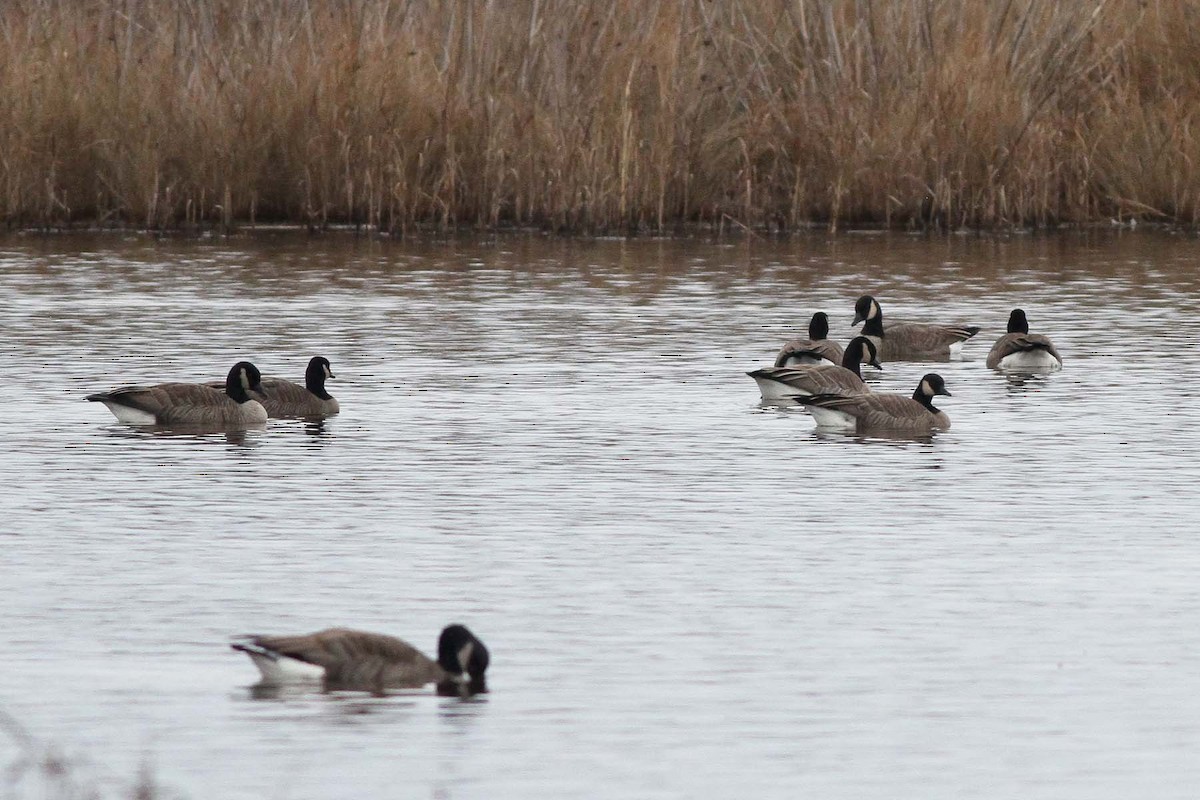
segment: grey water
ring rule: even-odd
[[[123,235],[0,239],[4,384],[0,471],[0,710],[74,761],[107,797],[119,795],[143,766],[174,796],[193,798],[867,797],[1186,798],[1200,793],[1200,537],[1197,528],[1200,242],[1183,235],[1126,231],[1045,236],[820,235],[788,241],[568,241],[529,236],[404,243],[278,233],[182,242]],[[747,370],[767,364],[817,309],[829,313],[837,338],[848,339],[855,298],[867,291],[894,317],[981,325],[960,362],[886,364],[874,389],[910,394],[924,371],[940,372],[954,396],[938,401],[954,422],[950,431],[908,440],[820,432],[801,409],[763,406]],[[226,644],[237,633],[302,633],[337,624],[398,635],[429,653],[448,622],[467,623],[491,649],[490,693],[468,702],[421,693],[260,692],[254,667]],[[122,384],[220,379],[237,359],[297,381],[311,354],[331,359],[342,413],[321,423],[273,420],[262,430],[189,434],[125,426],[84,395]],[[983,364],[1014,306],[1057,343],[1065,368],[1050,375],[1002,376]],[[18,744],[0,735],[0,759],[19,759]]]

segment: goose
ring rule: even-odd
[[[1029,325],[1024,311],[1018,307],[1011,312],[1007,327],[1007,333],[1001,336],[993,346],[987,358],[986,366],[991,369],[1034,370],[1056,370],[1062,368],[1062,359],[1050,339],[1042,334],[1029,334]]]
[[[261,380],[262,392],[257,394],[252,391],[252,395],[264,406],[270,418],[299,417],[309,418],[330,416],[339,413],[340,407],[337,400],[325,390],[326,378],[334,378],[329,360],[319,355],[310,360],[306,369],[304,387],[284,378],[266,377]],[[221,388],[223,383],[214,381],[206,384],[213,388]]]
[[[453,624],[444,628],[439,637],[437,661],[433,661],[405,641],[388,635],[341,628],[331,628],[308,634],[291,636],[270,636],[252,635],[238,638],[229,645],[235,650],[246,653],[261,673],[264,684],[275,684],[320,681],[331,687],[380,691],[385,688],[419,688],[435,682],[438,695],[465,697],[486,691],[485,673],[489,662],[488,649],[464,625]]]
[[[916,323],[896,323],[885,326],[883,322],[883,313],[877,301],[871,295],[864,295],[856,302],[854,324],[864,323],[860,334],[871,338],[876,342],[880,358],[886,361],[901,360],[924,360],[954,358],[960,356],[964,341],[976,335],[981,328],[975,326],[953,325],[939,325]]]
[[[775,362],[775,367],[784,367],[800,365],[828,363],[839,366],[842,361],[843,351],[842,347],[828,338],[829,330],[828,316],[823,312],[815,312],[810,321],[808,331],[808,339],[794,339],[786,343],[779,352]]]
[[[846,348],[840,366],[825,362],[788,367],[775,366],[746,373],[758,383],[764,401],[769,402],[795,398],[797,394],[856,394],[870,391],[863,381],[860,371],[860,363],[867,363],[881,370],[882,366],[877,358],[875,345],[868,338],[859,336],[852,340]]]
[[[85,400],[102,403],[122,422],[140,425],[183,425],[227,427],[265,423],[268,418],[265,407],[250,395],[251,390],[262,393],[260,372],[251,362],[241,361],[234,365],[226,378],[224,393],[216,392],[204,384],[180,383],[167,383],[149,386],[129,386],[86,396]]]
[[[941,376],[935,373],[929,373],[923,376],[911,398],[894,394],[872,393],[853,395],[822,394],[811,396],[796,396],[797,400],[809,409],[818,427],[857,431],[882,429],[919,433],[927,433],[937,429],[946,430],[950,427],[949,417],[942,411],[932,405],[932,398],[937,395],[951,396]]]

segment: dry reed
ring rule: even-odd
[[[63,0],[7,0],[0,10],[0,214],[9,225],[112,224],[165,228],[270,221],[364,224],[398,232],[414,226],[534,226],[566,232],[671,231],[692,223],[788,231],[811,223],[967,226],[1049,225],[1129,216],[1191,224],[1196,223],[1200,131],[1200,7],[1195,0],[615,0]]]
[[[0,769],[0,789],[7,800],[20,800],[28,797],[43,800],[99,800],[125,798],[129,800],[155,800],[169,795],[156,783],[148,766],[142,765],[135,782],[102,780],[97,769],[84,761],[63,755],[58,749],[37,740],[7,712],[0,711]]]

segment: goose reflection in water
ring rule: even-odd
[[[1053,374],[1049,372],[1019,372],[1007,371],[1002,373],[1007,385],[1007,391],[1012,394],[1022,395],[1032,391],[1039,391],[1047,387],[1053,379]]]
[[[101,428],[114,437],[143,440],[154,438],[185,440],[189,439],[199,442],[208,442],[220,437],[229,445],[236,447],[261,447],[260,434],[267,430],[267,422],[254,425],[231,429],[227,428],[198,426],[143,426],[113,425]]]

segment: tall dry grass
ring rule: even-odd
[[[671,230],[690,223],[789,229],[810,223],[972,226],[1041,225],[1123,216],[1196,223],[1200,151],[1200,5],[1192,0],[608,0],[9,0],[0,7],[0,214],[11,226],[101,222],[161,227],[267,221],[368,224],[399,231],[415,225],[538,226],[563,231]]]

